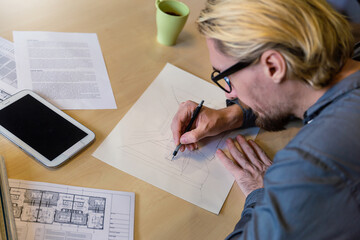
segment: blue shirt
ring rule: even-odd
[[[273,163],[266,172],[264,179],[264,188],[255,190],[248,195],[241,218],[234,230],[226,239],[302,239],[360,239],[360,70],[344,79],[330,89],[311,107],[304,113],[304,126],[289,144],[274,157]]]

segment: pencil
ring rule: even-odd
[[[185,133],[189,131],[190,131],[191,128],[199,113],[203,105],[204,101],[203,99],[198,106],[196,108],[193,113],[189,123],[186,128],[184,132]],[[180,142],[180,145],[179,143],[173,152],[173,154],[172,161],[174,158],[177,154],[179,150],[182,145]]]

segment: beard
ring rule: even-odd
[[[275,114],[272,116],[267,115],[263,116],[261,116],[256,112],[253,113],[257,116],[255,117],[257,117],[255,121],[256,126],[262,128],[267,131],[278,131],[285,130],[285,125],[289,122],[292,117],[291,115],[285,114]]]

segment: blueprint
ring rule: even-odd
[[[96,240],[109,239],[132,240],[134,229],[134,208],[135,194],[128,192],[111,191],[54,184],[9,179],[10,191],[11,198],[18,235],[18,239],[23,240],[57,239],[68,240]]]
[[[258,128],[254,128],[230,132],[214,137],[205,139],[199,143],[199,150],[179,152],[172,162],[172,153],[175,148],[170,127],[171,122],[181,102],[192,100],[198,103],[203,99],[205,101],[204,106],[217,109],[225,107],[225,95],[218,87],[192,75],[168,63],[163,70],[95,152],[93,156],[117,168],[211,212],[218,214],[230,190],[234,180],[214,154],[218,148],[224,148],[226,139],[235,136],[240,133],[250,138],[255,138],[258,132]]]

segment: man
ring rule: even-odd
[[[218,110],[203,107],[191,131],[182,134],[197,104],[190,101],[182,103],[172,122],[172,130],[175,144],[181,143],[185,145],[180,151],[196,149],[200,139],[231,129],[251,125],[254,119],[257,125],[268,130],[280,130],[291,117],[303,119],[304,126],[291,142],[273,158],[273,165],[258,145],[239,136],[234,140],[228,139],[227,144],[231,157],[224,154],[222,150],[217,150],[217,156],[232,174],[246,197],[246,201],[241,218],[234,230],[226,239],[360,239],[360,63],[351,59],[354,44],[347,21],[323,0],[208,0],[205,9],[201,12],[198,22],[199,31],[206,37],[211,62],[214,68],[211,79],[226,92],[226,97],[230,99],[238,98],[240,103]],[[241,152],[236,146],[236,141],[241,148]]]

